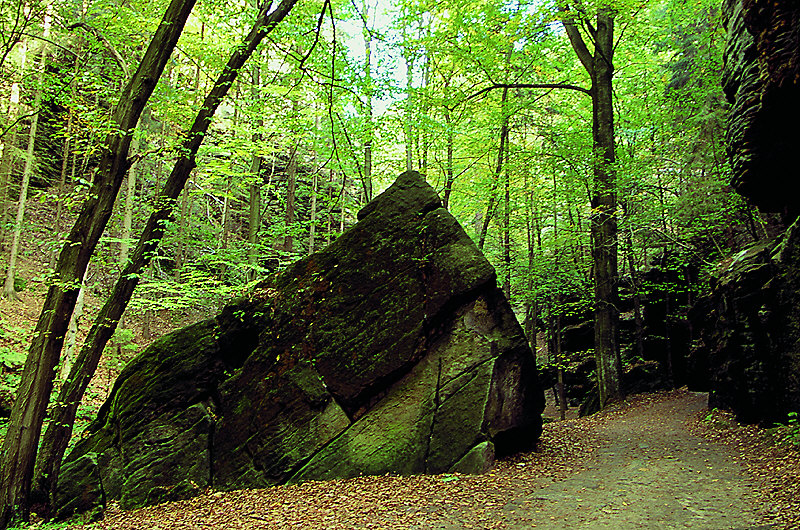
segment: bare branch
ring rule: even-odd
[[[130,73],[127,65],[120,54],[111,43],[99,30],[84,22],[78,22],[67,26],[66,30],[72,30],[77,28],[81,28],[90,33],[99,41],[104,45],[114,58],[122,70],[126,80],[130,78]]]
[[[467,97],[464,101],[472,99],[496,89],[564,89],[577,91],[591,96],[591,90],[575,85],[564,83],[495,83],[492,85],[482,89],[475,93]]]

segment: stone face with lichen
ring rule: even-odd
[[[800,227],[796,221],[776,239],[759,242],[722,262],[712,281],[712,293],[697,302],[694,310],[701,337],[689,358],[696,374],[704,374],[694,383],[699,389],[710,390],[710,406],[733,410],[741,421],[769,423],[786,421],[787,413],[800,410]],[[725,11],[728,32],[725,56],[724,89],[732,106],[728,114],[726,134],[734,188],[764,211],[780,212],[789,223],[800,214],[800,205],[788,191],[793,188],[797,173],[799,134],[796,124],[800,118],[800,4],[795,0],[726,0]]]
[[[800,213],[792,194],[785,192],[793,187],[797,172],[796,150],[800,140],[800,133],[796,125],[800,119],[800,4],[795,0],[725,0],[726,27],[728,31],[723,84],[728,99],[733,106],[728,113],[726,139],[732,167],[732,185],[740,192],[763,210],[781,212]]]
[[[508,303],[496,284],[495,271],[455,220],[442,206],[435,192],[418,173],[408,172],[359,213],[359,222],[327,248],[300,261],[258,287],[250,297],[228,305],[218,317],[168,335],[148,348],[122,372],[87,437],[78,444],[63,465],[57,503],[60,516],[100,509],[114,499],[125,509],[189,496],[206,488],[229,489],[261,487],[305,480],[389,473],[484,472],[497,455],[531,447],[540,436],[543,398],[532,353]]]

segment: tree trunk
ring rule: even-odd
[[[591,231],[594,243],[595,299],[595,353],[597,362],[601,407],[622,398],[621,377],[621,364],[618,340],[618,324],[619,320],[618,299],[617,232],[615,149],[612,92],[613,17],[609,9],[605,9],[598,13],[596,47],[594,58],[593,119],[593,139],[596,160],[593,205],[595,213],[592,217]]]
[[[500,134],[500,140],[496,168],[494,174],[494,180],[492,189],[487,206],[486,215],[484,216],[483,223],[479,237],[478,248],[482,251],[484,247],[486,238],[488,233],[488,228],[494,213],[496,200],[495,196],[501,177],[503,169],[503,163],[508,146],[509,128],[509,122],[510,116],[506,109],[506,105],[508,96],[508,88],[503,88],[501,99],[502,119]]]
[[[263,181],[261,174],[263,158],[255,151],[252,156],[249,171],[251,182],[249,189],[249,222],[247,238],[248,242],[248,262],[249,268],[247,276],[249,282],[256,279],[259,256],[258,247],[258,237],[261,226],[261,194]],[[260,96],[261,64],[254,64],[251,73],[251,97],[255,102]],[[253,145],[258,146],[262,140],[260,132],[255,132],[252,136]],[[254,125],[257,130],[263,125],[263,120],[259,117],[255,121]]]
[[[29,134],[25,161],[15,222],[12,237],[8,267],[3,290],[2,297],[12,300],[20,300],[15,288],[16,264],[19,252],[19,247],[26,206],[29,185],[34,166],[34,149],[38,125],[39,112],[35,111],[32,118]],[[38,110],[41,103],[41,91],[38,90],[35,97],[34,108]],[[40,82],[43,78],[45,55],[43,54],[42,58]]]
[[[55,490],[61,462],[71,435],[77,408],[96,369],[105,345],[113,334],[144,269],[148,265],[164,234],[166,222],[172,214],[175,203],[195,165],[195,156],[211,123],[211,119],[241,68],[261,41],[289,12],[297,0],[284,0],[279,6],[269,13],[262,11],[243,45],[237,47],[204,102],[191,128],[186,134],[179,153],[181,153],[155,204],[156,208],[151,214],[132,254],[108,298],[97,316],[76,360],[67,383],[61,390],[42,444],[42,448],[36,472],[37,487],[51,496]]]
[[[366,127],[364,143],[364,160],[363,185],[365,198],[364,202],[369,203],[373,197],[372,168],[372,148],[374,135],[373,96],[372,62],[371,53],[372,33],[368,26],[369,14],[369,2],[362,2],[362,11],[364,15],[362,33],[364,43],[365,51],[364,73],[366,81],[365,100],[366,98]]]
[[[613,11],[608,7],[602,7],[597,15],[593,54],[589,51],[568,11],[563,23],[573,48],[592,81],[593,118],[594,180],[591,205],[592,209],[591,226],[595,305],[595,347],[600,403],[602,407],[623,397],[621,385],[621,364],[618,339],[618,324],[619,320],[618,301],[617,232],[615,149],[612,90],[613,66]]]
[[[406,141],[406,171],[413,171],[413,128],[412,124],[413,114],[413,77],[414,59],[412,50],[406,50],[406,61],[407,76],[406,83],[406,102],[405,109],[406,115],[404,120]]]
[[[450,110],[446,108],[444,114],[447,131],[446,138],[447,138],[446,155],[445,184],[442,201],[445,209],[449,208],[449,202],[454,180],[454,162],[453,158],[454,154],[454,133],[452,129],[452,118]]]
[[[16,125],[8,131],[3,139],[3,152],[0,161],[0,251],[5,249],[9,210],[8,198],[15,165],[15,153],[17,141],[17,134],[18,126]],[[14,81],[11,86],[8,121],[13,124],[19,118],[20,90],[19,82]],[[21,60],[20,73],[24,74],[27,52],[27,43],[22,42],[20,48]]]
[[[261,173],[262,158],[258,155],[253,155],[251,160],[250,171],[253,181],[250,186],[249,193],[249,216],[248,239],[248,263],[250,267],[248,274],[248,280],[252,281],[256,279],[256,270],[258,266],[258,260],[259,256],[258,247],[258,237],[261,225],[261,195],[262,181]]]
[[[507,298],[511,301],[511,229],[510,224],[511,215],[510,192],[510,175],[508,169],[508,154],[506,156],[506,168],[504,174],[504,204],[503,237],[503,251],[504,273],[503,289]],[[506,149],[507,154],[509,149]]]
[[[297,155],[298,147],[296,144],[292,149],[289,162],[287,168],[287,182],[286,201],[285,222],[284,251],[288,254],[293,253],[293,239],[292,232],[295,219],[296,180],[297,174]]]
[[[77,337],[79,322],[84,312],[84,303],[86,288],[86,281],[84,277],[76,302],[75,309],[70,320],[65,338],[65,345],[59,369],[59,379],[63,385],[71,370],[74,354],[77,344]]]
[[[317,212],[317,198],[319,177],[318,172],[315,172],[312,177],[312,193],[311,200],[310,219],[309,234],[308,255],[314,254],[315,246]]]
[[[172,0],[136,72],[123,91],[112,117],[113,131],[106,140],[96,178],[75,224],[59,256],[54,280],[49,289],[36,327],[21,378],[3,446],[0,470],[0,528],[6,528],[13,517],[28,520],[31,482],[40,434],[55,375],[54,369],[57,364],[67,327],[77,299],[81,279],[112,212],[115,200],[128,166],[127,157],[133,130],[178,39],[195,0]]]
[[[42,94],[41,88],[36,91],[34,99],[34,113],[32,117],[28,138],[28,142],[17,210],[13,231],[8,266],[2,296],[8,299],[18,301],[19,297],[15,289],[16,263],[18,257],[20,240],[26,205],[29,184],[34,166],[34,149],[38,125],[39,115],[38,111],[41,104]],[[45,50],[40,58],[39,83],[41,87],[44,79],[45,65],[47,55]],[[45,23],[45,36],[49,35],[49,17]],[[10,182],[11,177],[10,173],[6,176]]]
[[[134,204],[138,166],[138,162],[131,165],[126,180],[126,190],[121,235],[119,263],[123,266],[127,262],[130,245],[130,240],[132,233],[133,208]],[[139,136],[133,141],[132,152],[135,154],[139,152],[141,141]]]

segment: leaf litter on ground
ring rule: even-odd
[[[624,412],[632,407],[642,407],[661,400],[674,399],[676,392],[636,395],[598,414],[585,418],[546,423],[536,451],[515,455],[498,461],[491,471],[483,475],[454,474],[402,476],[390,475],[319,481],[260,489],[225,492],[209,491],[191,499],[125,511],[112,504],[101,521],[92,525],[68,525],[68,530],[211,529],[241,530],[262,529],[402,529],[467,528],[492,529],[533,527],[533,511],[542,509],[536,498],[536,492],[581,471],[605,442],[594,430],[601,422],[624,421]],[[691,420],[691,428],[702,436],[737,448],[744,464],[761,488],[763,499],[777,498],[782,509],[764,510],[760,524],[772,524],[774,528],[800,528],[800,452],[777,445],[759,427],[739,425],[727,417],[728,427],[724,429],[706,421],[707,412]],[[632,426],[657,432],[657,424]]]

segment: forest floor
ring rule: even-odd
[[[94,529],[372,529],[615,528],[693,528],[716,529],[749,528],[800,528],[800,452],[777,444],[767,432],[756,427],[739,425],[726,413],[706,410],[707,395],[681,389],[673,392],[634,396],[591,417],[547,423],[537,451],[501,460],[490,473],[478,476],[457,475],[364,477],[237,492],[210,492],[192,499],[126,512],[112,507]],[[73,524],[73,530],[90,528]]]

